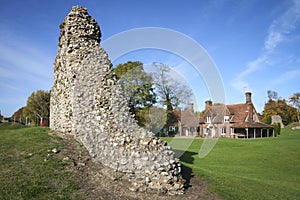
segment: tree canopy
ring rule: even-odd
[[[174,78],[170,72],[171,68],[165,64],[161,64],[153,63],[155,70],[152,74],[155,86],[155,93],[156,91],[158,97],[158,101],[161,105],[166,106],[167,111],[173,111],[173,110],[178,108],[180,104],[186,104],[189,102],[190,98],[192,95],[192,91],[184,84],[178,81]]]
[[[158,97],[158,103],[165,107],[166,111],[166,120],[165,127],[168,127],[176,121],[177,119],[173,111],[174,110],[179,108],[179,105],[187,105],[189,102],[192,95],[192,91],[183,83],[176,80],[175,76],[171,72],[171,68],[165,64],[161,64],[153,63],[155,70],[152,74],[152,75],[154,82],[155,87],[155,91]],[[169,131],[166,128],[167,132]]]
[[[19,109],[12,115],[11,119],[16,122],[23,123],[25,122],[23,113],[24,107],[23,107]]]
[[[300,93],[295,93],[294,95],[289,98],[289,102],[297,109],[297,116],[299,124],[300,122]]]
[[[123,64],[119,64],[114,68],[114,72],[119,82],[123,87],[125,92],[129,98],[129,102],[130,112],[136,116],[134,117],[138,120],[139,125],[144,126],[147,121],[147,117],[149,108],[156,102],[156,94],[154,93],[153,82],[151,75],[147,74],[144,70],[142,62],[137,61],[133,62],[130,61]]]
[[[269,99],[267,103],[266,102],[264,108],[263,112],[262,119],[265,123],[270,123],[270,117],[274,115],[278,115],[281,116],[283,124],[286,125],[290,124],[289,123],[297,121],[297,110],[293,107],[289,105],[285,99],[278,98],[277,92],[272,91],[272,95],[268,90],[268,95]]]
[[[25,106],[23,112],[24,112],[24,116],[29,117],[34,124],[36,120],[38,118],[40,118],[40,123],[44,122],[42,121],[47,121],[49,120],[50,110],[50,92],[41,90],[37,90],[37,91],[32,93],[28,98]]]

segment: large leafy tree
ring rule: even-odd
[[[289,105],[285,99],[277,98],[277,92],[274,99],[274,95],[269,95],[270,94],[268,90],[268,94],[269,99],[267,103],[266,102],[264,108],[263,112],[262,119],[266,123],[270,121],[270,117],[274,115],[278,115],[281,116],[282,120],[284,125],[288,125],[289,123],[294,122],[297,120],[297,110],[293,107]]]
[[[289,98],[289,102],[297,109],[297,117],[299,124],[300,122],[300,93],[295,93],[294,95]]]
[[[278,93],[276,91],[268,90],[267,92],[268,98],[274,100],[278,100]]]
[[[152,74],[152,76],[154,80],[155,88],[155,92],[157,93],[158,97],[158,102],[162,105],[166,107],[167,111],[173,111],[173,110],[178,108],[180,106],[178,105],[187,104],[190,99],[192,95],[192,91],[183,83],[175,79],[171,72],[171,68],[168,65],[162,64],[153,63],[155,70]]]
[[[166,122],[165,126],[166,128],[170,126],[172,124],[178,120],[174,114],[173,110],[177,109],[180,105],[187,105],[189,102],[192,95],[192,91],[187,87],[187,85],[175,79],[174,74],[171,73],[171,68],[165,64],[161,64],[153,63],[155,70],[152,74],[155,86],[155,93],[156,91],[158,97],[158,101],[161,105],[165,107],[166,111]]]
[[[16,122],[22,123],[26,122],[26,121],[23,114],[24,107],[23,107],[19,109],[12,115],[11,119]]]
[[[32,93],[28,98],[23,113],[24,111],[24,116],[25,116],[31,119],[32,123],[35,123],[37,118],[39,118],[40,123],[44,122],[49,120],[50,108],[50,92],[41,90],[37,90],[37,91]]]
[[[119,64],[114,68],[114,72],[116,76],[130,100],[129,101],[130,112],[135,115],[136,120],[137,120],[139,125],[144,126],[147,124],[147,117],[149,109],[156,101],[156,96],[154,92],[152,76],[145,72],[143,67],[143,63],[138,61],[132,62],[130,61],[123,64]]]

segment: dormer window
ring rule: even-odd
[[[207,116],[206,118],[206,122],[209,123],[211,123],[211,116]]]
[[[229,122],[229,116],[224,116],[224,122]]]

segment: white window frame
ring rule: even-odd
[[[176,127],[174,126],[169,126],[169,131],[174,131],[175,132],[176,131]]]
[[[224,116],[224,122],[229,122],[229,116]]]
[[[211,116],[207,116],[206,119],[207,123],[211,123]]]
[[[221,129],[221,135],[226,135],[226,128],[224,127],[222,128]]]
[[[230,128],[231,131],[231,135],[234,135],[234,128]]]

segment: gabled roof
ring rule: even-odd
[[[224,116],[229,116],[229,122],[231,123],[231,127],[236,128],[274,128],[271,126],[263,123],[259,121],[254,105],[251,103],[248,104],[246,103],[242,104],[220,105],[212,105],[207,107],[201,120],[202,124],[206,122],[206,118],[207,116],[211,116],[211,123],[223,123],[224,121]],[[250,112],[250,108],[251,109],[253,114],[257,116],[257,119],[252,121],[248,121]]]
[[[214,106],[209,106],[205,111],[203,118],[201,120],[202,123],[205,122],[206,118],[206,116],[210,116],[211,118],[212,123],[222,123],[224,121],[224,117],[225,115],[229,115],[229,111],[226,107],[225,105],[212,105]]]
[[[189,127],[194,127],[199,126],[199,122],[200,122],[198,117],[195,114],[188,110],[174,110],[173,112],[175,115],[178,121],[179,122],[180,122],[182,126]]]
[[[233,104],[231,105],[226,105],[226,106],[228,109],[230,113],[231,118],[230,119],[231,122],[239,123],[240,122],[245,122],[246,119],[248,115],[248,105],[246,104]]]

